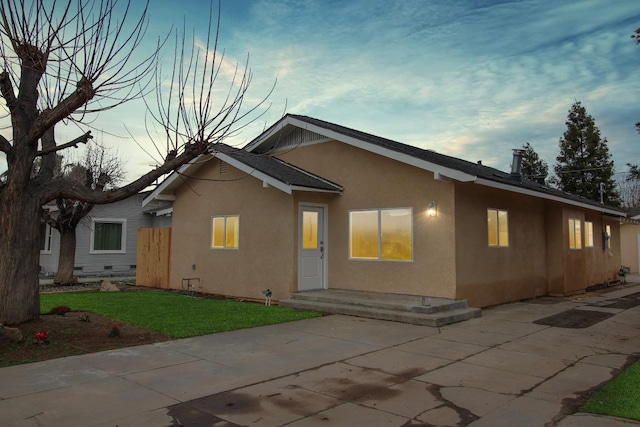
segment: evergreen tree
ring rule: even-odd
[[[543,184],[545,183],[548,176],[548,164],[540,158],[528,141],[522,148],[524,152],[523,154],[522,173],[523,177]]]
[[[606,137],[603,140],[592,116],[588,114],[580,102],[576,101],[570,109],[566,123],[567,129],[559,140],[560,152],[556,159],[558,163],[553,167],[558,177],[558,185],[561,190],[596,201],[601,201],[601,196],[604,204],[612,206],[620,206],[620,197],[613,177],[614,169],[614,163],[608,150]]]

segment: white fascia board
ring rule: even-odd
[[[332,139],[343,142],[367,151],[372,152],[415,167],[435,173],[438,173],[443,176],[462,182],[470,182],[475,181],[478,177],[457,170],[448,168],[401,153],[381,147],[377,145],[330,130],[322,127],[307,123],[291,117],[289,117],[281,125],[292,124],[300,128],[324,135]]]
[[[287,184],[261,172],[256,169],[229,156],[218,151],[215,156],[235,168],[263,182],[265,182],[271,186],[276,188],[288,194],[292,194],[292,188]]]
[[[160,198],[161,193],[169,187],[175,180],[179,178],[180,174],[185,172],[190,166],[198,161],[202,156],[201,154],[189,162],[183,165],[177,171],[174,171],[145,198],[142,202],[142,207],[144,207],[149,203],[155,200],[171,200],[167,199]]]
[[[156,217],[157,216],[160,216],[171,215],[173,211],[173,207],[169,207],[169,208],[162,209],[155,212]]]
[[[297,186],[291,186],[291,190],[296,191],[307,191],[312,192],[325,193],[340,194],[340,192],[336,190],[321,189],[309,187]]]
[[[608,214],[619,217],[624,217],[625,215],[618,211],[608,208],[604,205],[600,207],[568,199],[562,197],[544,193],[500,183],[495,182],[484,179],[478,179],[476,182],[477,184],[508,191],[540,198],[559,202],[599,212]]]

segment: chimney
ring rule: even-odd
[[[522,165],[524,150],[518,149],[513,149],[513,159],[512,166],[510,175],[512,178],[522,182]]]

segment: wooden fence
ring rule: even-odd
[[[142,228],[138,229],[137,244],[136,283],[140,285],[165,289],[168,289],[170,284],[170,262],[171,240],[171,228]]]

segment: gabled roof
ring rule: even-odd
[[[344,188],[338,184],[311,173],[275,157],[262,154],[251,153],[222,143],[213,145],[209,154],[200,156],[171,174],[143,201],[142,206],[145,206],[154,200],[174,200],[173,194],[176,188],[180,186],[211,158],[215,157],[228,164],[262,181],[265,186],[271,186],[289,194],[295,191],[303,191],[324,192],[340,194]]]
[[[626,216],[624,211],[604,205],[594,201],[555,189],[528,179],[516,178],[510,174],[497,169],[412,146],[307,116],[288,114],[243,148],[252,153],[269,153],[278,149],[278,145],[287,135],[300,128],[368,151],[373,152],[416,167],[433,172],[436,179],[448,178],[460,182],[471,182],[482,185],[556,201],[616,216]]]

